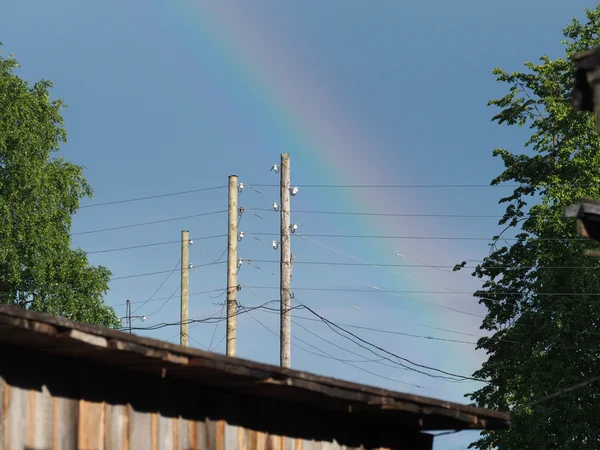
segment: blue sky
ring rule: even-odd
[[[22,66],[18,74],[33,82],[43,77],[55,82],[54,96],[63,98],[69,107],[64,112],[70,140],[60,153],[85,168],[96,197],[83,205],[226,185],[231,173],[250,186],[240,194],[240,206],[247,208],[239,228],[248,234],[240,244],[240,259],[274,261],[241,265],[239,301],[252,306],[278,298],[277,253],[270,248],[273,237],[253,233],[278,233],[277,214],[265,210],[278,198],[277,175],[269,170],[284,151],[291,154],[293,183],[301,187],[292,204],[294,210],[320,213],[292,215],[302,234],[348,234],[363,238],[294,237],[292,243],[297,259],[293,282],[296,298],[332,321],[416,335],[473,342],[481,335],[478,316],[484,313],[469,294],[478,286],[466,273],[452,273],[430,268],[312,265],[301,262],[452,265],[464,259],[480,259],[488,249],[484,240],[456,239],[414,239],[425,237],[491,237],[496,230],[497,200],[506,188],[395,188],[367,189],[302,187],[306,185],[418,185],[487,184],[502,168],[490,155],[496,146],[519,151],[526,132],[499,127],[489,122],[494,111],[484,105],[504,92],[490,73],[495,66],[512,71],[542,55],[561,56],[561,29],[594,1],[415,2],[377,2],[377,6],[336,1],[230,3],[151,0],[88,2],[5,1],[0,19],[0,39],[4,53],[14,53]],[[73,245],[89,250],[91,263],[109,266],[115,278],[170,270],[178,264],[180,231],[186,228],[195,240],[189,258],[196,267],[217,260],[224,250],[226,227],[226,213],[116,230],[73,235]],[[375,357],[318,323],[298,318],[292,328],[295,345],[292,351],[292,367],[388,388],[463,402],[463,394],[476,386],[471,383],[450,383],[373,362],[352,362],[353,367],[318,353],[322,351],[338,359],[361,361]],[[73,234],[219,211],[227,208],[226,189],[219,189],[146,201],[83,208],[74,220]],[[142,326],[178,321],[179,273],[115,279],[105,300],[124,316],[127,297],[137,314],[149,316]],[[461,374],[470,375],[485,358],[469,344],[353,329],[359,336],[417,362]],[[263,310],[238,317],[238,356],[278,364],[278,316]],[[190,274],[190,293],[203,293],[190,296],[190,318],[220,315],[221,290],[226,286],[225,265],[194,268]],[[224,325],[195,324],[190,330],[190,345],[224,351]],[[436,449],[464,448],[475,433],[441,437]],[[417,214],[411,217],[335,216],[332,211]],[[177,326],[138,333],[177,342]],[[422,217],[426,214],[490,215],[478,218]],[[170,241],[175,243],[118,251],[105,250]],[[380,294],[369,287],[422,293]],[[401,239],[367,239],[366,235],[405,237]],[[422,385],[422,390],[399,382]]]

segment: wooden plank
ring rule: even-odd
[[[22,450],[29,447],[29,391],[18,388],[12,387],[9,389],[7,415],[7,426],[6,431],[8,439],[6,450]]]
[[[158,446],[160,450],[169,450],[173,449],[173,419],[160,416],[158,418]]]
[[[76,450],[78,442],[79,405],[79,401],[71,399],[59,398],[55,400],[57,401],[55,419],[57,424],[56,429],[56,435],[54,439],[56,450]]]
[[[53,446],[54,424],[54,402],[52,397],[46,386],[42,386],[42,392],[32,391],[34,407],[31,411],[30,417],[33,417],[34,437],[32,447],[36,449],[49,449]]]
[[[138,449],[147,449],[151,448],[151,427],[150,414],[147,414],[136,411],[130,407],[129,412],[129,441],[131,450]]]
[[[65,334],[60,337],[67,337],[71,339],[79,341],[89,345],[99,347],[106,348],[108,344],[107,339],[103,337],[96,334],[89,333],[81,331],[75,329],[71,329]]]

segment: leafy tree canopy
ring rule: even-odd
[[[488,359],[474,376],[490,380],[489,384],[468,396],[478,406],[513,412],[512,427],[509,431],[487,432],[472,446],[479,449],[499,448],[503,450],[600,448],[600,384],[590,384],[571,391],[566,389],[600,374],[600,265],[597,260],[583,255],[583,250],[594,245],[576,236],[574,220],[563,218],[565,207],[586,198],[600,199],[600,136],[594,130],[594,117],[591,113],[574,111],[569,94],[573,84],[574,67],[568,56],[600,45],[600,6],[594,10],[586,10],[586,23],[575,20],[564,29],[565,57],[555,60],[542,56],[537,64],[525,63],[526,71],[509,73],[499,69],[493,70],[498,81],[507,85],[508,91],[504,97],[488,102],[499,110],[492,120],[503,125],[529,128],[531,133],[523,151],[516,152],[498,148],[492,153],[503,161],[504,171],[490,183],[496,185],[507,182],[517,185],[512,194],[499,201],[507,207],[499,223],[515,240],[501,245],[502,236],[497,236],[489,254],[472,274],[482,280],[482,288],[474,294],[489,310],[480,328],[491,331],[491,337],[479,339],[478,347],[487,351]]]
[[[13,73],[19,65],[13,57],[4,58],[0,56],[0,303],[14,305],[79,321],[113,327],[117,325],[117,318],[113,310],[103,302],[111,273],[107,268],[90,266],[85,251],[71,249],[70,231],[72,216],[76,213],[81,198],[92,195],[92,191],[83,175],[83,168],[52,155],[67,138],[60,111],[63,106],[62,101],[50,99],[51,82],[43,80],[31,85]]]

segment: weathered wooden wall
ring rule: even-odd
[[[192,421],[180,418],[167,418],[155,413],[142,413],[134,411],[129,405],[112,405],[104,403],[96,403],[52,396],[44,386],[42,392],[10,386],[0,377],[0,450],[136,450],[140,449],[159,450],[203,450],[207,449],[222,450],[246,449],[259,450],[267,449],[278,450],[334,450],[347,448],[334,443],[316,442],[271,435],[229,425],[223,421]]]

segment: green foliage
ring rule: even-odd
[[[70,249],[70,231],[72,215],[78,210],[80,198],[93,194],[83,175],[83,168],[52,156],[66,140],[66,133],[60,111],[64,104],[59,100],[51,100],[49,90],[53,83],[43,80],[31,86],[13,73],[19,65],[13,57],[0,58],[0,303],[14,305],[60,316],[79,321],[113,327],[117,325],[117,318],[113,310],[103,303],[103,295],[107,292],[110,272],[106,267],[90,267],[84,251]]]
[[[472,447],[489,450],[491,444],[502,450],[543,449],[595,449],[600,447],[600,386],[593,384],[547,399],[552,394],[600,374],[600,281],[598,260],[583,255],[583,250],[595,244],[576,235],[574,219],[564,219],[564,208],[585,198],[600,198],[600,136],[594,130],[594,117],[590,113],[574,111],[569,100],[574,68],[568,56],[600,45],[600,7],[588,11],[586,24],[575,20],[564,31],[566,56],[553,61],[544,55],[537,64],[525,63],[526,71],[509,73],[499,69],[494,70],[497,80],[508,85],[508,94],[488,104],[500,109],[492,121],[510,126],[527,127],[532,131],[524,153],[514,153],[505,149],[496,149],[493,154],[502,159],[505,169],[491,184],[509,182],[519,184],[512,194],[499,201],[507,207],[500,223],[506,233],[516,234],[517,241],[500,247],[501,235],[497,238],[488,255],[472,274],[482,280],[482,288],[474,295],[489,309],[481,327],[493,333],[491,337],[479,339],[478,347],[487,351],[488,359],[474,376],[487,379],[491,382],[468,396],[477,406],[513,412],[512,427],[509,431],[487,432]],[[461,270],[464,264],[458,264],[454,270]]]

